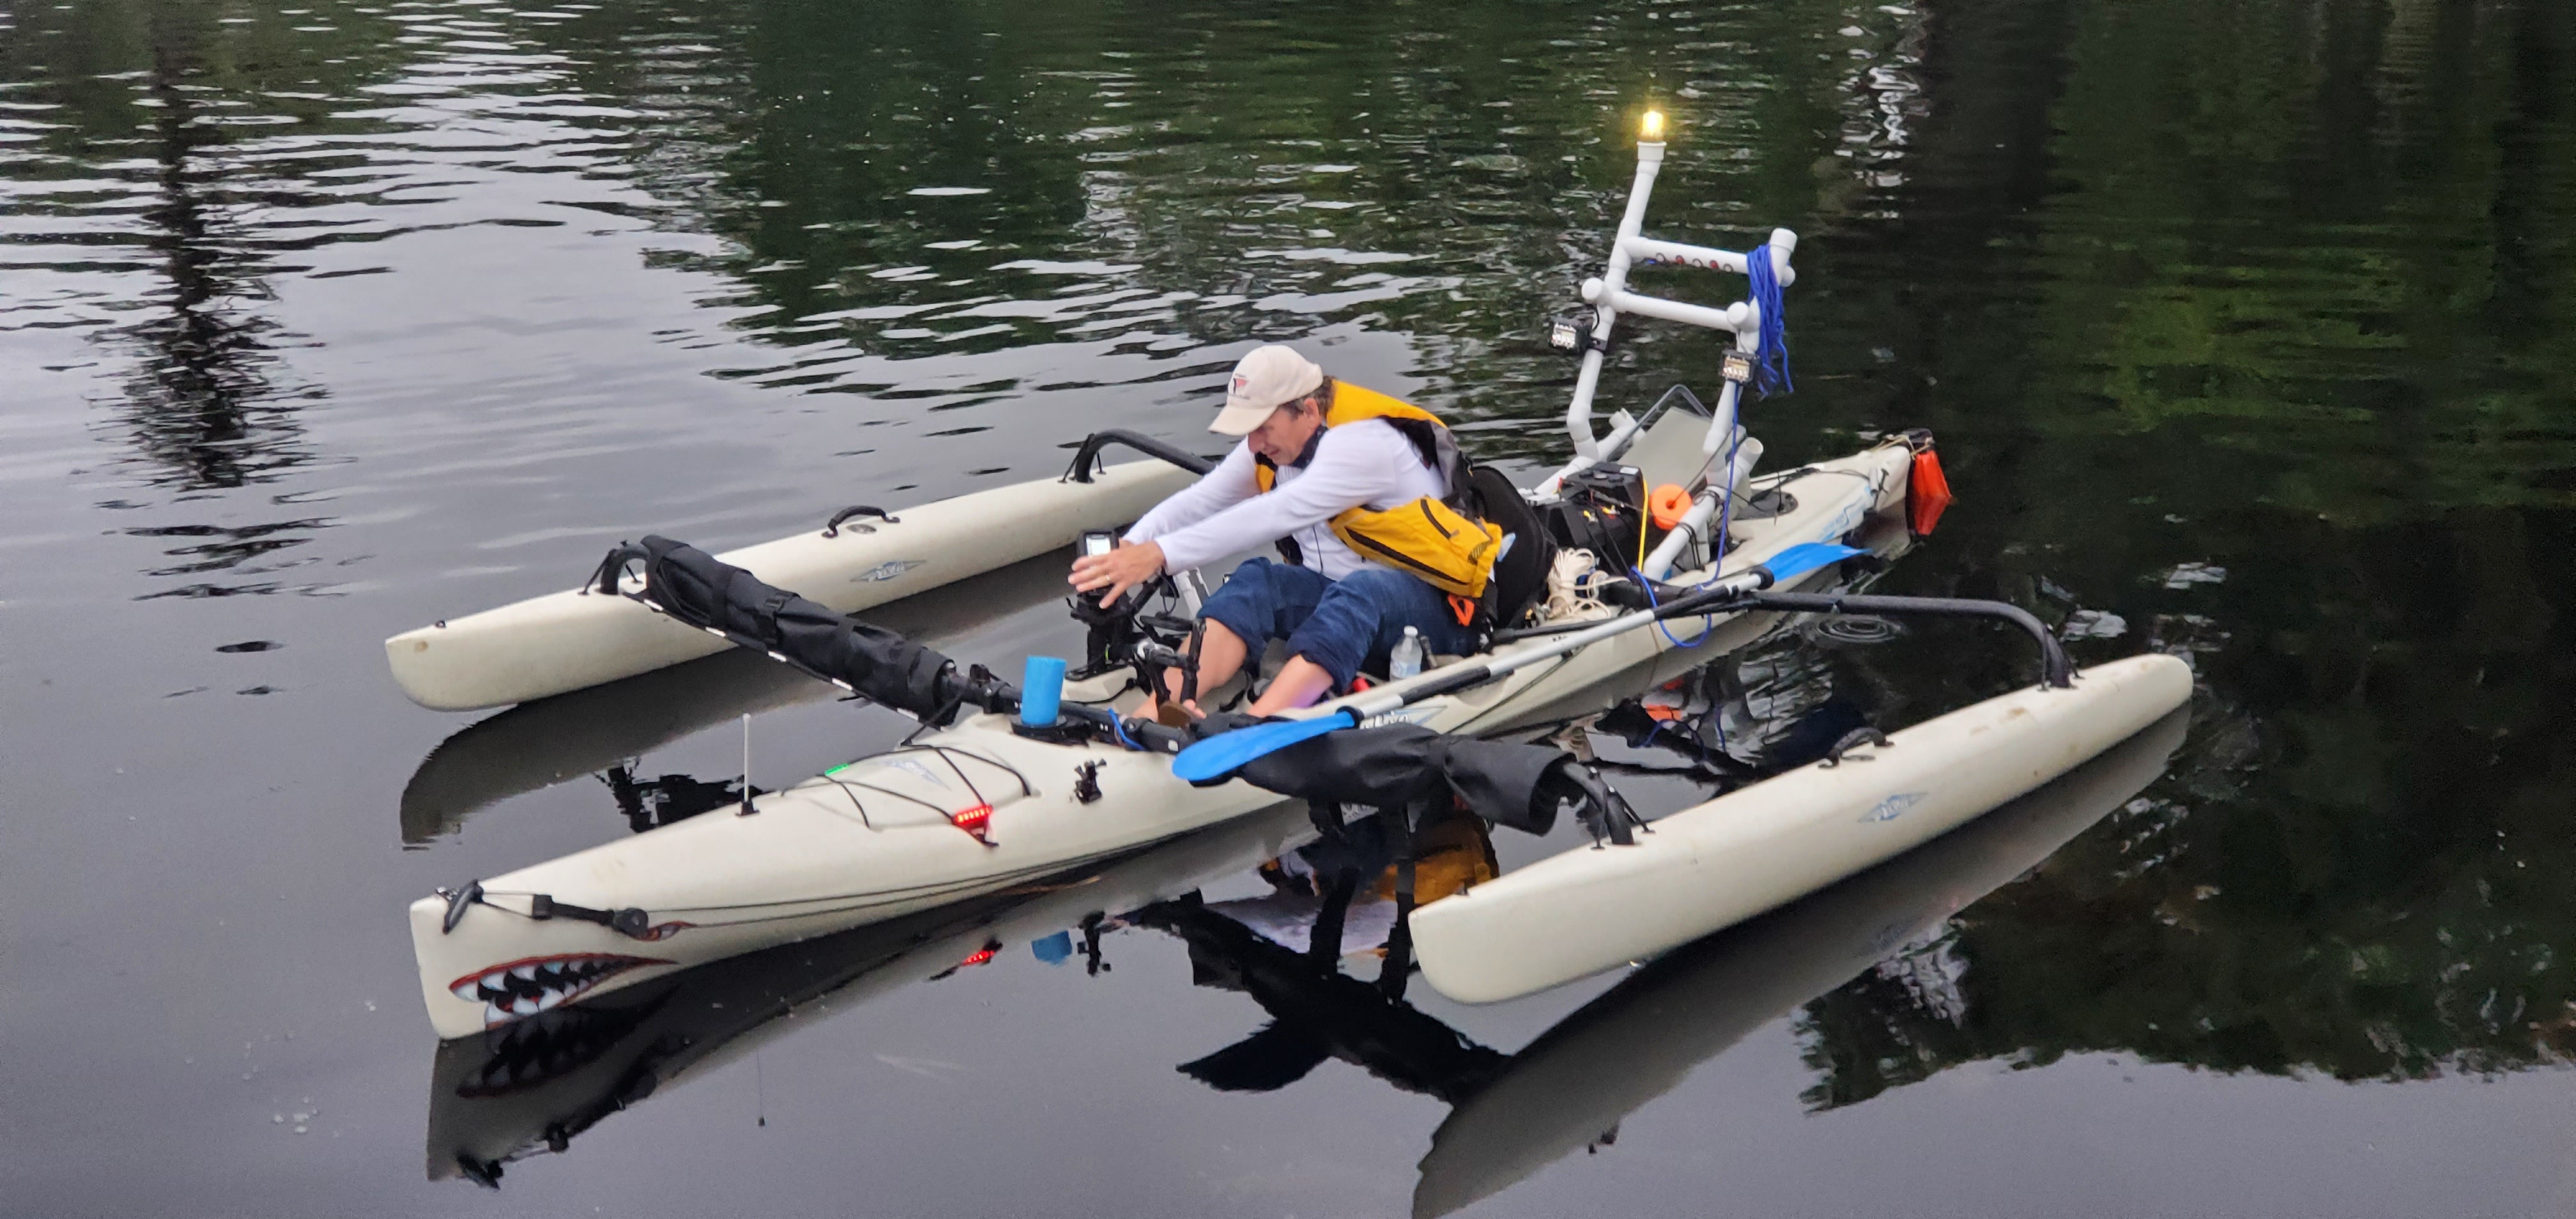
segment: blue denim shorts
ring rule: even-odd
[[[1269,641],[1285,639],[1289,653],[1303,657],[1329,672],[1337,690],[1349,690],[1354,677],[1363,670],[1383,673],[1389,654],[1408,624],[1419,630],[1430,653],[1462,654],[1474,648],[1474,635],[1458,622],[1443,593],[1411,575],[1372,566],[1336,582],[1309,568],[1254,558],[1243,562],[1203,605],[1202,617],[1221,623],[1251,646],[1256,657]]]

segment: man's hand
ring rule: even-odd
[[[1158,543],[1152,541],[1131,545],[1121,540],[1109,554],[1080,557],[1074,561],[1069,582],[1082,592],[1107,588],[1097,604],[1104,608],[1110,606],[1131,587],[1154,578],[1164,570],[1164,554]]]

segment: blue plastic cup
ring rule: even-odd
[[[1020,723],[1031,728],[1053,727],[1059,720],[1062,691],[1067,671],[1067,663],[1064,659],[1042,656],[1032,656],[1027,659],[1022,686]]]

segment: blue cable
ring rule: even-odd
[[[1695,648],[1706,642],[1707,624],[1713,614],[1702,614],[1704,625],[1702,636],[1688,643],[1684,643],[1672,635],[1661,619],[1654,620],[1656,628],[1670,644],[1677,648]],[[1649,599],[1650,609],[1659,608],[1653,584],[1634,568],[1629,568],[1630,574],[1645,591]],[[1706,584],[1696,587],[1705,588]]]
[[[1760,313],[1759,347],[1755,359],[1753,387],[1760,396],[1767,398],[1773,394],[1794,392],[1788,361],[1782,295],[1767,243],[1747,252],[1747,267],[1752,299]]]
[[[1741,424],[1741,398],[1739,394],[1736,426],[1729,438],[1724,460],[1726,477],[1721,493],[1721,501],[1716,530],[1711,545],[1711,571],[1715,571],[1721,563],[1731,537],[1731,520],[1733,500],[1736,496],[1735,473],[1744,430]]]
[[[1734,481],[1735,460],[1741,442],[1739,425],[1738,436],[1731,437],[1724,460],[1727,477],[1721,490],[1721,509],[1715,538],[1720,540],[1713,546],[1712,569],[1723,559],[1724,541],[1730,535],[1732,503],[1735,494]],[[1659,619],[1655,625],[1669,643],[1678,648],[1695,648],[1706,641],[1706,628],[1701,637],[1689,643],[1681,643]],[[1638,569],[1630,568],[1630,574],[1647,592],[1651,608],[1657,605],[1652,583]],[[1695,587],[1704,590],[1716,583],[1714,574],[1711,580]],[[1703,615],[1704,624],[1714,615]]]

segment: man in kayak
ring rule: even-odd
[[[1408,625],[1419,631],[1426,652],[1458,654],[1473,650],[1476,601],[1499,550],[1500,532],[1456,510],[1465,470],[1445,426],[1432,414],[1383,394],[1329,378],[1320,367],[1284,345],[1265,345],[1245,356],[1234,369],[1225,404],[1209,430],[1242,439],[1210,473],[1145,514],[1111,553],[1077,559],[1070,583],[1109,604],[1135,584],[1279,541],[1291,562],[1254,558],[1243,562],[1202,607],[1197,686],[1214,690],[1273,640],[1285,640],[1290,659],[1249,711],[1265,715],[1313,703],[1328,693],[1347,690],[1364,667],[1382,666]]]

